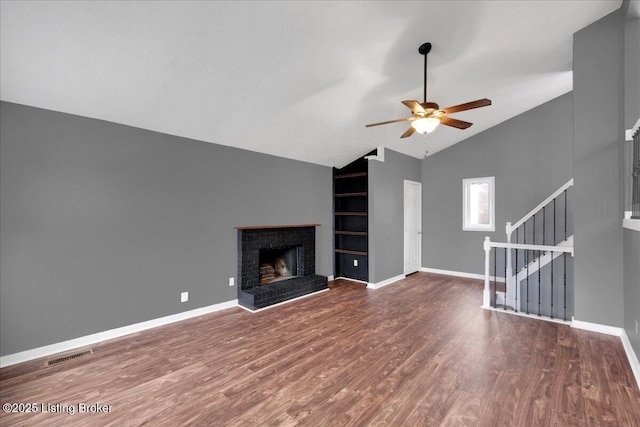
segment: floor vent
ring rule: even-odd
[[[78,359],[93,354],[93,348],[86,348],[84,349],[79,349],[72,352],[56,355],[56,357],[52,359],[47,359],[44,366],[51,366],[60,364],[69,361]]]

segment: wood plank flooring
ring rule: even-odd
[[[253,314],[237,307],[95,345],[91,356],[47,368],[41,360],[0,369],[0,403],[62,404],[76,412],[0,413],[1,426],[180,426],[184,425],[207,426],[378,426],[640,426],[640,394],[619,338],[573,329],[567,326],[481,309],[482,282],[419,272],[399,282],[377,290],[368,290],[364,285],[341,280],[330,283],[332,290]],[[110,413],[78,413],[79,403],[109,405]]]

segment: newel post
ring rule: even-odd
[[[515,279],[513,276],[512,253],[509,248],[505,248],[506,252],[506,268],[505,287],[506,295],[510,295],[513,299],[515,288]],[[505,230],[507,237],[507,243],[510,244],[513,231],[511,222],[506,222]]]
[[[486,236],[484,241],[485,261],[484,291],[483,292],[483,308],[489,308],[491,304],[490,303],[491,294],[490,287],[490,255],[491,247],[490,245],[491,241],[489,236]]]

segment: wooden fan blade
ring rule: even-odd
[[[460,129],[466,129],[473,125],[472,124],[472,123],[447,117],[443,117],[439,119],[441,124],[453,127]]]
[[[365,127],[370,127],[388,124],[406,121],[409,121],[414,120],[414,117],[410,117],[406,118],[398,119],[393,120],[375,123],[365,125]]]
[[[415,132],[415,128],[411,126],[401,135],[401,138],[404,138],[409,137]]]
[[[426,113],[426,112],[422,106],[418,101],[414,100],[404,100],[406,101],[401,101],[404,105],[411,109],[413,113],[422,113],[422,114]]]
[[[492,104],[491,100],[484,98],[486,99],[481,99],[470,102],[449,107],[442,109],[443,113],[449,114],[468,110],[483,107],[488,106]]]

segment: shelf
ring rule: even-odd
[[[357,173],[353,173],[340,175],[336,175],[335,178],[336,179],[346,178],[361,177],[367,176],[367,172],[359,172]]]
[[[338,253],[348,254],[352,255],[356,255],[367,256],[367,252],[360,251],[356,251],[343,249],[335,249],[335,252]]]
[[[335,215],[338,216],[367,216],[367,212],[336,212]]]
[[[271,229],[294,228],[316,227],[322,224],[290,224],[288,225],[267,225],[245,226],[236,226],[233,228],[240,230],[248,230]]]
[[[342,235],[361,236],[367,236],[367,232],[349,231],[342,231],[336,230],[335,233],[337,235]]]
[[[352,197],[367,196],[367,192],[353,192],[351,193],[343,193],[335,194],[335,197]]]

